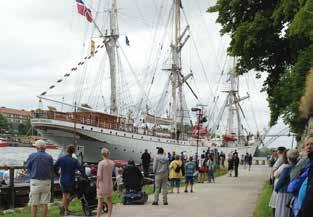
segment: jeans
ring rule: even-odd
[[[208,170],[208,180],[209,182],[213,181],[214,183],[214,171],[212,170]]]
[[[148,177],[149,175],[149,166],[151,165],[147,164],[143,164],[142,166],[143,166],[144,177]]]
[[[155,187],[154,198],[154,202],[158,202],[159,198],[159,194],[161,191],[162,189],[163,197],[163,202],[166,203],[167,201],[167,188],[168,174],[156,174],[155,177]]]

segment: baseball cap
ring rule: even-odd
[[[46,142],[43,140],[37,140],[33,145],[34,147],[39,148],[46,148]]]

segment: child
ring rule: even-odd
[[[122,174],[123,174],[123,171],[120,167],[117,171],[116,181],[117,187],[117,191],[121,193],[123,190],[124,186]]]
[[[210,184],[213,180],[213,184],[215,182],[214,177],[214,163],[213,158],[214,157],[210,156],[207,162],[208,174],[208,181]]]

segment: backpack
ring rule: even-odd
[[[180,172],[181,168],[177,163],[176,169],[175,167],[175,172],[178,173]]]

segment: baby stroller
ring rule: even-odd
[[[77,183],[77,197],[81,200],[82,208],[83,211],[86,216],[90,216],[92,215],[92,211],[96,209],[97,208],[97,204],[96,185],[96,177],[86,178],[88,177],[79,177]],[[103,202],[103,212],[106,213],[108,212],[108,206],[106,202]]]
[[[138,168],[131,162],[130,162],[128,166],[125,169],[123,175],[123,180],[126,191],[123,196],[122,198],[122,202],[124,205],[129,204],[144,204],[146,203],[148,199],[148,195],[143,191],[142,190],[143,182],[143,178],[142,174]]]

